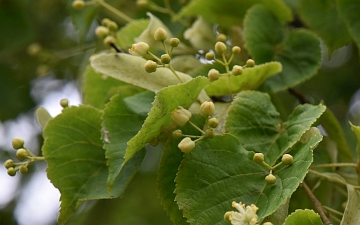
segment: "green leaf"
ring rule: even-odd
[[[243,144],[246,150],[263,153],[268,164],[273,165],[279,156],[292,147],[311,126],[320,116],[325,110],[325,106],[321,105],[315,106],[307,104],[301,105],[295,108],[293,112],[284,123],[280,120],[280,116],[271,102],[269,96],[265,93],[253,91],[243,91],[238,94],[233,102],[228,115],[226,125],[227,131],[236,136]]]
[[[323,224],[319,215],[312,210],[307,209],[303,210],[300,210],[300,209],[289,215],[284,224],[285,225],[305,225],[303,224],[310,225],[323,225]]]
[[[42,149],[44,157],[48,163],[47,173],[48,177],[54,186],[58,188],[61,194],[61,207],[58,219],[58,224],[65,224],[68,219],[74,214],[81,203],[87,200],[91,200],[105,198],[113,198],[119,196],[124,190],[128,183],[140,166],[145,152],[141,151],[129,161],[121,174],[115,182],[116,189],[111,196],[108,192],[106,183],[108,175],[108,169],[106,165],[105,151],[102,147],[101,134],[101,112],[93,107],[84,105],[77,107],[71,107],[64,109],[62,113],[50,121],[44,130],[43,134],[45,141]]]
[[[249,9],[244,22],[245,32],[245,37],[247,48],[250,53],[254,58],[257,63],[262,63],[272,61],[277,61],[281,63],[283,67],[283,69],[281,73],[268,79],[265,85],[274,92],[283,90],[297,85],[315,75],[320,64],[321,55],[319,39],[314,35],[308,31],[303,29],[298,29],[287,35],[284,28],[274,15],[264,7],[260,5],[257,5]],[[268,21],[265,23],[262,21]]]
[[[81,10],[80,11],[73,9],[72,4],[73,0],[67,0],[68,9],[69,9],[71,16],[71,18],[72,22],[79,33],[79,38],[81,42],[85,42],[85,38],[96,15],[98,10],[98,6],[94,4],[95,5],[90,5],[85,7]]]
[[[328,108],[321,117],[320,120],[322,126],[325,130],[328,136],[331,140],[335,142],[337,149],[338,153],[336,154],[338,158],[339,162],[350,162],[354,161],[354,157],[349,146],[345,137],[345,135],[340,123],[339,122],[333,113]]]
[[[199,141],[193,151],[185,155],[176,178],[176,200],[180,208],[183,212],[189,223],[194,225],[209,224],[223,225],[227,224],[223,219],[225,212],[232,210],[231,205],[231,201],[242,202],[248,205],[255,204],[259,209],[258,214],[259,220],[271,214],[291,196],[305,176],[312,161],[312,150],[316,144],[320,142],[323,137],[319,134],[314,136],[306,143],[297,143],[290,153],[294,158],[294,163],[289,166],[282,165],[274,170],[273,173],[276,177],[276,183],[271,185],[266,183],[265,178],[269,171],[252,160],[254,153],[246,150],[242,147],[244,143],[239,142],[239,140],[230,134],[225,135]]]
[[[343,18],[351,35],[358,47],[359,50],[360,48],[360,13],[359,15],[360,7],[360,2],[357,0],[337,0],[339,12],[340,14]]]
[[[343,225],[349,225],[358,224],[360,220],[360,213],[359,215],[360,207],[360,192],[358,188],[353,188],[355,187],[347,183],[348,199],[342,220],[340,224]]]
[[[131,158],[138,151],[155,138],[161,133],[160,128],[163,126],[167,126],[172,124],[173,122],[171,118],[171,111],[178,108],[180,106],[187,108],[196,100],[200,92],[205,85],[209,83],[208,79],[204,77],[199,77],[193,79],[189,82],[176,85],[165,88],[156,93],[155,99],[153,103],[153,106],[148,115],[143,126],[136,136],[129,141],[125,156],[125,162]]]
[[[52,117],[48,111],[44,108],[42,107],[38,107],[35,112],[36,118],[40,126],[41,126],[41,127],[43,131],[45,127],[46,127],[48,123],[52,118]]]
[[[327,46],[328,46],[330,55],[335,50],[345,45],[350,43],[351,39],[347,29],[346,25],[340,16],[337,10],[337,5],[335,0],[301,0],[300,6],[298,11],[302,20],[315,32],[322,38]],[[336,30],[336,32],[333,31]]]
[[[165,87],[176,84],[181,83],[178,79],[169,69],[165,68],[158,68],[156,72],[152,73],[147,73],[144,68],[144,64],[147,63],[145,59],[135,56],[127,54],[119,53],[112,53],[108,54],[99,54],[91,58],[91,65],[97,72],[116,79],[151,91],[156,92],[160,90]],[[189,75],[180,72],[176,72],[179,76],[184,82],[188,81],[192,79]]]
[[[125,151],[127,147],[127,143],[131,138],[135,136],[140,129],[146,117],[145,115],[140,115],[131,110],[124,101],[121,95],[116,95],[111,98],[110,102],[106,104],[103,115],[102,117],[103,121],[102,125],[104,130],[104,149],[106,149],[105,155],[108,160],[109,174],[107,182],[109,192],[111,193],[112,191],[115,180],[120,173],[123,168],[124,159]]]
[[[85,104],[89,104],[99,109],[103,109],[106,102],[108,102],[111,96],[109,92],[111,89],[119,86],[124,85],[124,83],[111,77],[107,77],[99,73],[97,73],[91,68],[93,67],[88,66],[83,75],[82,88],[83,96],[83,100]]]
[[[281,72],[282,68],[281,64],[277,62],[268,62],[270,63],[261,64],[251,68],[246,68],[241,75],[237,76],[230,76],[231,88],[231,93],[235,93],[239,92],[243,90],[250,90],[255,89],[261,85],[265,80],[271,76]],[[229,94],[229,83],[228,78],[229,77],[225,76],[211,83],[210,85],[206,86],[205,90],[209,96],[220,96]]]
[[[186,6],[180,11],[179,16],[189,16],[200,15],[206,20],[213,23],[217,23],[221,25],[226,27],[230,27],[234,25],[240,25],[243,18],[248,8],[255,4],[260,3],[262,4],[276,15],[279,20],[286,22],[292,21],[292,13],[290,9],[282,1],[276,0],[271,2],[264,0],[225,0],[221,1],[211,0],[193,0]]]
[[[174,225],[188,224],[183,216],[182,210],[181,212],[175,200],[176,196],[174,192],[175,188],[175,181],[176,173],[178,172],[178,168],[183,158],[183,153],[178,149],[177,145],[179,141],[175,141],[174,139],[170,139],[166,144],[164,148],[162,157],[160,162],[158,171],[157,188],[161,202],[168,214]]]
[[[351,123],[350,122],[351,128],[351,129],[355,135],[356,136],[357,144],[356,152],[359,160],[360,158],[360,126],[356,126]],[[358,173],[358,182],[360,185],[360,173]],[[358,159],[358,168],[360,168],[360,162]]]
[[[149,91],[145,91],[125,98],[123,99],[129,109],[134,112],[140,115],[147,115],[149,111],[150,111],[152,107],[152,103],[154,100],[155,95],[154,93]]]
[[[150,20],[148,19],[140,19],[138,20],[133,20],[120,29],[116,34],[117,43],[121,49],[124,49],[131,48],[132,44],[136,43],[135,42],[135,38],[139,36],[146,28],[148,25]]]

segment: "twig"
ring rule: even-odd
[[[323,209],[322,205],[304,181],[302,184],[302,186],[309,198],[313,203],[315,207],[321,218],[321,219],[325,225],[330,225],[332,224],[327,217]]]
[[[290,88],[289,87],[288,92],[293,95],[298,99],[301,104],[310,103],[310,101],[301,93],[292,88]]]

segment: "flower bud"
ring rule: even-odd
[[[108,27],[109,23],[113,22],[109,19],[107,18],[103,18],[105,19],[102,19],[101,24],[103,26]]]
[[[110,21],[107,26],[110,30],[115,31],[118,29],[118,26],[116,22],[112,21]]]
[[[266,222],[261,225],[272,225],[274,224],[270,222]]]
[[[85,5],[85,2],[82,0],[75,0],[74,2],[73,0],[72,6],[74,9],[79,11],[83,9]]]
[[[241,75],[243,71],[243,70],[242,66],[236,65],[234,66],[233,66],[232,70],[232,74],[236,76],[239,75]]]
[[[235,46],[232,48],[232,52],[235,54],[239,54],[241,52],[241,48],[239,46]]]
[[[10,167],[10,169],[9,167],[7,171],[8,175],[13,176],[17,175],[16,174],[16,169],[14,167]]]
[[[195,142],[190,139],[192,138],[186,137],[178,144],[179,149],[180,149],[182,152],[187,153],[191,152],[195,146]]]
[[[20,149],[18,149],[16,153],[16,157],[21,161],[25,160],[28,156],[28,153],[26,149],[22,148]]]
[[[215,57],[213,52],[208,52],[207,54],[206,52],[205,58],[208,60],[213,60],[214,58]]]
[[[22,174],[26,174],[28,171],[28,170],[27,166],[21,166],[19,170]]]
[[[253,161],[256,163],[262,163],[264,160],[264,154],[262,153],[255,153],[253,157]]]
[[[219,71],[215,69],[211,69],[208,73],[208,78],[209,76],[210,81],[214,81],[219,79],[221,75],[220,75]]]
[[[142,7],[143,8],[147,7],[148,3],[148,0],[137,0],[137,1],[136,3],[138,7]]]
[[[30,56],[34,56],[38,54],[41,50],[42,48],[40,44],[38,43],[34,43],[30,44],[27,48],[27,52]]]
[[[225,34],[220,33],[220,34],[217,35],[217,41],[222,42],[226,42],[227,40],[227,38]]]
[[[149,142],[150,146],[155,147],[159,144],[159,140],[156,138],[155,138]]]
[[[61,107],[65,108],[69,106],[69,102],[68,99],[61,99],[60,102]]]
[[[110,32],[109,28],[108,28],[104,26],[98,26],[95,31],[96,36],[101,39],[102,39],[107,36]]]
[[[216,128],[218,126],[219,122],[217,118],[212,118],[208,120],[208,126],[212,128]]]
[[[148,53],[149,49],[149,45],[147,43],[143,42],[139,42],[135,44],[133,44],[131,49],[129,49],[129,53],[134,55],[138,55],[144,57]]]
[[[215,135],[214,129],[210,128],[206,130],[205,133],[205,137],[209,138],[213,138]]]
[[[171,112],[171,117],[174,122],[178,125],[180,126],[184,126],[190,119],[192,116],[191,112],[186,109],[182,108],[178,108],[180,109],[176,109]]]
[[[176,47],[180,44],[180,40],[177,38],[171,38],[170,41],[170,46],[175,47]]]
[[[215,106],[213,102],[209,101],[206,101],[202,103],[200,107],[200,113],[205,116],[210,116],[214,115],[215,110]]]
[[[249,67],[254,67],[255,65],[255,61],[252,59],[248,59],[246,62],[246,66]]]
[[[111,47],[111,43],[116,43],[116,39],[112,36],[107,36],[104,40],[103,42],[106,46]]]
[[[222,42],[217,42],[215,45],[215,52],[220,55],[224,54],[227,49],[226,45]]]
[[[178,139],[179,139],[183,137],[182,131],[178,129],[178,130],[173,131],[172,136],[173,138],[177,140]]]
[[[293,162],[293,156],[289,154],[284,154],[282,157],[282,163],[286,165],[291,165]]]
[[[4,167],[7,169],[11,167],[14,167],[15,165],[13,160],[11,159],[9,159],[4,162]]]
[[[151,60],[149,60],[145,63],[144,67],[145,67],[146,72],[151,73],[156,71],[157,69],[157,63]]]
[[[22,138],[16,137],[12,139],[12,145],[14,149],[18,149],[23,148],[24,144],[24,140]]]
[[[157,41],[165,41],[167,38],[167,34],[166,30],[160,27],[156,29],[154,33],[154,39]]]
[[[269,184],[274,184],[276,181],[276,177],[272,174],[268,174],[265,178],[266,183]]]
[[[169,64],[171,59],[170,55],[168,54],[165,54],[161,55],[161,62],[164,64]]]

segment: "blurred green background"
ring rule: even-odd
[[[123,21],[119,20],[110,13],[97,7],[91,7],[81,12],[74,11],[71,7],[71,0],[40,0],[36,1],[24,0],[0,0],[0,85],[0,163],[9,158],[15,158],[15,152],[11,148],[11,139],[15,136],[24,137],[26,146],[37,154],[42,143],[41,132],[35,121],[34,112],[35,106],[44,105],[50,107],[49,111],[56,115],[61,109],[58,103],[61,98],[70,98],[70,104],[77,104],[81,102],[80,85],[81,74],[88,62],[88,58],[94,53],[103,49],[103,44],[95,39],[94,30],[102,18],[107,17],[118,22],[120,27],[124,25]],[[347,121],[351,120],[355,125],[360,125],[360,74],[359,53],[355,45],[351,44],[336,51],[329,60],[324,46],[323,62],[318,74],[312,79],[294,88],[315,103],[322,101],[332,110],[343,126],[350,142],[354,144],[354,138],[350,132]],[[171,224],[157,197],[156,188],[156,163],[160,153],[155,151],[142,170],[130,184],[123,198],[88,202],[84,204],[69,224],[97,224],[142,225]],[[30,168],[31,173],[25,176],[19,174],[15,177],[8,177],[4,168],[0,169],[0,225],[30,224],[47,225],[56,224],[56,220],[59,195],[55,189],[45,177],[46,163],[40,163]],[[134,18],[145,18],[145,10],[137,8],[134,0],[108,0],[107,2]],[[273,95],[275,104],[286,116],[297,103],[297,99],[287,92],[282,92]],[[72,22],[74,20],[81,30],[76,30]],[[49,192],[44,191],[43,187],[54,189]],[[41,211],[47,206],[51,211]],[[34,221],[30,216],[37,217]],[[170,23],[169,19],[164,23]],[[37,215],[34,211],[40,211]]]

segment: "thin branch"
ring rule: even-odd
[[[310,200],[312,201],[315,207],[321,218],[321,219],[325,225],[330,225],[332,224],[327,217],[322,206],[322,205],[304,181],[301,186],[305,191]]]

